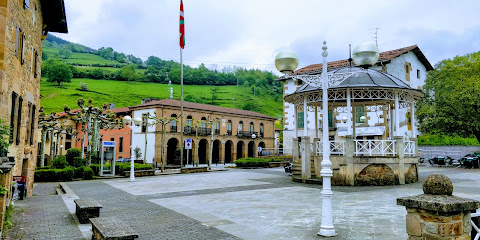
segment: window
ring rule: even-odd
[[[364,116],[364,107],[362,106],[358,107],[356,107],[356,123],[361,123],[361,117]]]
[[[24,33],[22,33],[21,38],[21,44],[20,55],[20,59],[22,66],[25,62],[24,58],[25,56],[24,52],[25,50],[25,41],[26,37]]]
[[[10,139],[10,143],[11,145],[14,141],[16,132],[15,129],[15,117],[17,112],[16,107],[16,102],[18,95],[14,92],[12,92],[12,101],[10,117],[10,130],[11,134]]]
[[[111,139],[110,137],[110,141],[114,141],[116,140],[112,137]]]
[[[123,137],[119,137],[119,143],[118,150],[119,152],[123,152],[123,146],[124,144]]]
[[[147,132],[147,126],[148,114],[142,114],[142,121],[141,132],[143,133]]]
[[[33,145],[34,143],[35,129],[36,110],[36,106],[34,105],[32,105],[32,116],[30,124],[31,133],[30,138],[30,145]]]
[[[262,137],[263,139],[264,135],[264,127],[263,123],[260,123],[260,137]]]
[[[177,132],[177,121],[173,119],[171,120],[170,121],[170,132]],[[175,118],[176,120],[177,116],[176,114],[172,114],[171,117],[171,118]]]
[[[202,117],[201,120],[202,121],[200,125],[201,128],[205,129],[206,128],[206,124],[205,120],[206,122],[206,117]]]
[[[214,130],[215,134],[220,134],[220,126],[219,119],[217,119],[217,120],[214,124]]]
[[[192,116],[189,115],[188,117],[187,115],[186,124],[188,127],[192,127],[193,123],[193,119]]]
[[[238,130],[239,132],[243,131],[243,121],[240,121],[238,126]]]
[[[15,57],[16,55],[17,59],[20,59],[21,55],[22,39],[22,35],[23,35],[21,30],[19,26],[17,24],[16,28],[15,37]]]
[[[297,128],[304,128],[304,112],[297,112]]]
[[[249,126],[249,131],[252,135],[254,131],[254,124],[252,121]]]
[[[26,125],[27,126],[26,131],[26,136],[24,140],[25,141],[25,145],[29,145],[29,140],[30,142],[31,135],[33,135],[31,131],[31,125],[34,120],[34,117],[32,115],[32,103],[28,102],[27,104],[28,108],[28,114],[27,119],[28,121]]]
[[[29,10],[30,6],[29,0],[23,0],[23,3],[24,9]]]
[[[34,78],[37,78],[38,76],[38,51],[35,50],[34,55],[34,60],[33,64],[32,71],[34,75]]]
[[[333,128],[334,127],[334,123],[333,110],[328,110],[328,126],[329,128]]]
[[[417,79],[418,79],[422,78],[420,76],[420,71],[421,70],[417,69]]]
[[[232,135],[232,121],[230,120],[228,120],[227,125],[227,135]]]
[[[20,143],[20,139],[21,121],[22,110],[23,98],[21,97],[19,97],[18,102],[18,106],[17,110],[18,110],[17,116],[16,131],[16,145],[19,145]]]

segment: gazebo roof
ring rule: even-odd
[[[409,90],[416,91],[420,91],[420,90],[412,88],[406,83],[398,78],[394,76],[387,73],[376,70],[370,69],[366,69],[358,67],[345,67],[329,71],[329,74],[337,75],[346,75],[344,80],[334,82],[330,81],[328,88],[330,89],[347,88],[377,88],[381,89],[388,88],[393,88]],[[322,89],[322,87],[317,87],[310,84],[306,83],[294,92],[293,94],[300,93]],[[350,72],[352,75],[348,76]]]

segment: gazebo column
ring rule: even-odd
[[[302,153],[301,157],[302,175],[302,182],[306,183],[306,180],[311,178],[311,163],[310,138],[308,137],[303,137],[302,140]]]
[[[352,135],[352,119],[351,121],[352,114],[351,109],[352,111],[351,104],[351,92],[349,88],[347,88],[347,135],[353,136]]]
[[[304,95],[304,137],[308,137],[308,116],[307,111],[308,113],[307,108],[307,95]]]
[[[345,147],[346,169],[346,184],[352,186],[354,186],[355,179],[354,164],[354,155],[355,147],[354,145],[355,143],[353,138],[351,134],[346,136]]]
[[[415,122],[415,101],[412,101],[410,105],[411,105],[411,132],[412,138],[416,138],[417,137],[416,133]]]
[[[298,111],[297,106],[294,104],[293,103],[294,107],[294,118],[293,122],[294,128],[294,138],[298,138],[298,126],[297,128],[298,124],[298,116],[297,118]]]
[[[399,92],[397,91],[395,91],[395,136],[400,136],[399,129],[400,131],[400,124],[399,126],[400,121],[399,112],[400,107],[399,102]]]
[[[315,138],[318,139],[318,106],[315,106]]]

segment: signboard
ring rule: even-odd
[[[192,149],[192,139],[190,138],[186,138],[185,141],[185,149]]]

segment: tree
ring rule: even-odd
[[[62,62],[51,59],[52,60],[47,60],[46,64],[45,65],[47,81],[50,82],[57,82],[59,87],[60,86],[62,82],[71,82],[71,80],[73,76],[70,66]],[[43,67],[42,70],[43,72]]]
[[[128,65],[121,68],[119,76],[120,80],[129,81],[133,81],[137,78],[140,78],[140,75],[136,73],[136,66],[134,65]]]
[[[457,57],[452,60],[448,59],[440,62],[435,66],[435,70],[429,72],[423,89],[425,96],[418,104],[416,114],[420,127],[420,131],[424,133],[437,134],[457,135],[464,137],[475,136],[480,142],[480,52]]]
[[[60,47],[62,48],[58,49],[58,53],[59,57],[63,59],[67,59],[71,57],[72,52],[71,50],[65,47]]]

